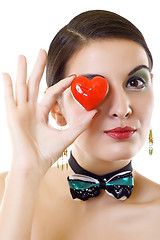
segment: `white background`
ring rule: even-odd
[[[47,50],[50,43],[54,35],[76,15],[84,11],[94,9],[102,9],[115,12],[125,17],[136,25],[141,30],[145,37],[153,56],[154,62],[154,66],[153,70],[154,76],[155,102],[155,106],[152,121],[154,140],[154,155],[151,157],[148,156],[148,140],[144,147],[133,160],[133,165],[135,169],[147,177],[159,183],[160,183],[160,116],[159,112],[160,94],[160,39],[160,12],[159,1],[150,1],[136,0],[132,1],[124,0],[105,0],[93,1],[81,0],[77,1],[63,0],[55,1],[45,0],[43,1],[39,0],[33,1],[35,0],[13,0],[1,0],[0,5],[0,73],[7,71],[15,81],[17,58],[18,54],[23,54],[27,57],[28,63],[28,72],[30,73],[35,61],[37,55],[40,48]],[[9,169],[11,160],[11,148],[9,135],[6,122],[3,94],[3,89],[2,78],[0,74],[0,172],[6,171]],[[42,80],[40,93],[41,97],[46,87],[44,75]]]

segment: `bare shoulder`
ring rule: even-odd
[[[3,197],[5,186],[5,180],[8,173],[9,172],[3,172],[5,173],[0,173],[0,204],[1,202]]]
[[[151,180],[146,177],[135,171],[134,172],[134,181],[135,185],[134,187],[137,194],[137,197],[143,201],[144,200],[148,202],[157,203],[160,207],[160,184],[157,183]]]

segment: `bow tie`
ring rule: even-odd
[[[100,190],[103,189],[110,195],[111,195],[118,199],[123,200],[130,197],[131,194],[134,186],[133,179],[131,162],[125,167],[119,170],[101,176],[89,172],[80,167],[73,157],[72,154],[69,160],[69,164],[71,168],[79,172],[80,173],[71,175],[67,178],[69,185],[71,194],[73,198],[73,199],[77,198],[84,201],[97,196],[100,194]],[[86,175],[82,174],[78,174],[84,172],[88,174]]]

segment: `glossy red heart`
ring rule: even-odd
[[[109,87],[107,80],[105,78],[97,76],[90,80],[87,78],[82,76],[78,76],[80,77],[75,78],[72,83],[71,86],[71,91],[74,98],[82,106],[88,111],[93,109],[104,99],[107,94]]]

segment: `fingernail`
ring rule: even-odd
[[[75,76],[76,77],[78,75],[74,74],[72,74],[68,76],[69,78]]]
[[[94,119],[98,113],[97,111],[94,116],[91,118]]]

